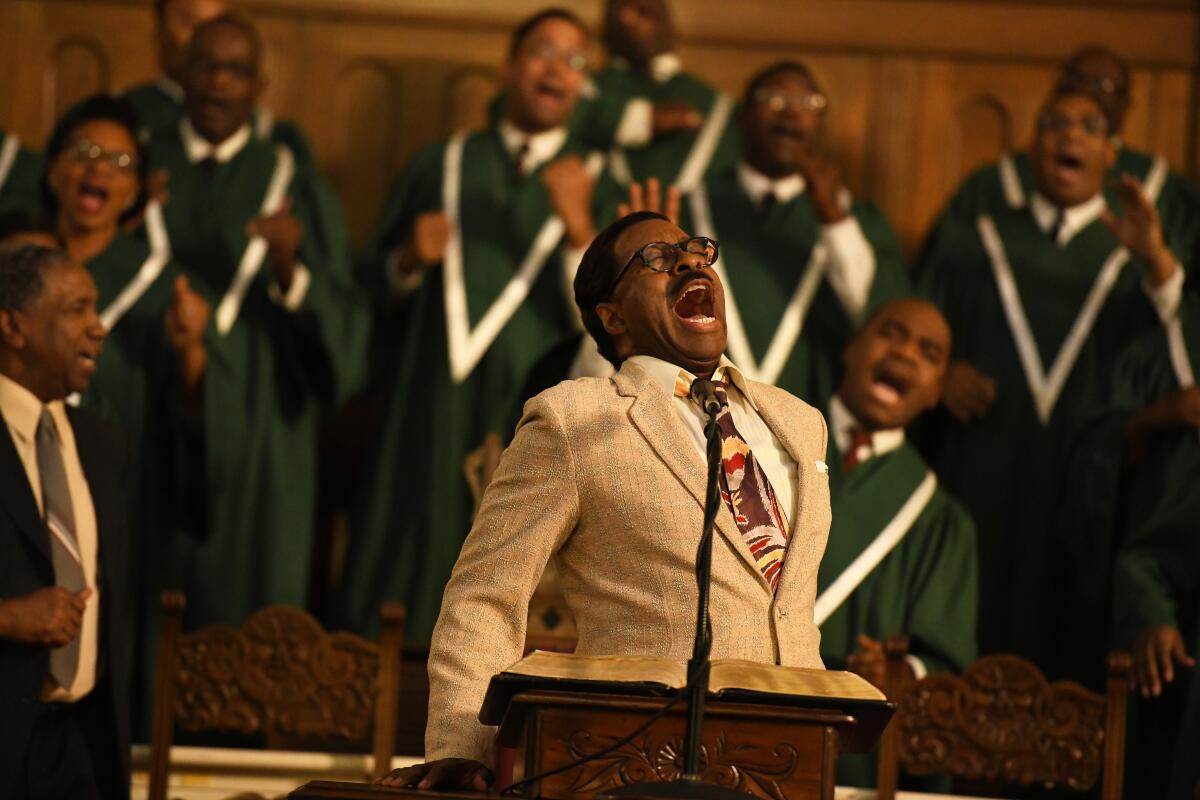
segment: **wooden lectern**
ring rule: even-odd
[[[890,702],[769,695],[762,692],[726,692],[706,703],[702,756],[703,780],[773,800],[833,800],[838,752],[866,752],[874,745],[895,709]],[[508,695],[491,691],[480,720],[490,724],[500,723],[498,743],[516,750],[515,780],[555,769],[611,746],[635,730],[670,700],[653,694],[627,694],[559,689],[561,682],[550,682]],[[679,777],[687,707],[681,702],[634,740],[613,752],[520,789],[512,796],[528,798],[592,798],[614,788],[636,783],[667,781]],[[313,781],[290,795],[303,800],[347,800],[419,795],[446,799],[448,794]],[[494,716],[499,705],[507,707],[500,720]]]

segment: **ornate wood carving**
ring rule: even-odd
[[[785,741],[770,744],[729,737],[724,730],[706,739],[701,750],[702,773],[705,781],[776,800],[785,800],[784,783],[795,774],[800,759],[796,747]],[[573,771],[569,791],[573,794],[587,794],[640,782],[662,782],[674,780],[682,776],[683,760],[683,738],[678,736],[666,737],[648,734]],[[568,738],[568,753],[572,759],[583,758],[613,745],[620,739],[614,735],[595,735],[589,730],[580,730]]]
[[[364,739],[371,732],[380,662],[379,646],[346,633],[327,634],[311,616],[297,609],[277,607],[264,610],[249,618],[240,629],[218,625],[179,637],[174,715],[180,728],[194,732],[213,730],[263,736],[270,740],[293,738],[338,738],[352,741]]]
[[[972,664],[961,677],[945,674],[933,674],[918,682],[900,700],[896,720],[900,727],[900,762],[905,771],[915,775],[948,774],[972,780],[1054,784],[1082,790],[1095,786],[1100,779],[1105,739],[1105,699],[1072,682],[1048,683],[1039,670],[1023,658],[1001,655],[982,658]]]

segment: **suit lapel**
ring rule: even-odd
[[[667,397],[643,371],[630,368],[629,372],[619,371],[614,377],[618,390],[623,395],[633,397],[635,401],[629,412],[631,421],[655,452],[703,509],[705,497],[706,481],[705,464]],[[757,577],[763,590],[770,593],[770,588],[727,507],[723,502],[716,520],[716,528]],[[697,540],[701,531],[696,531]]]
[[[0,475],[18,477],[0,481],[0,503],[32,545],[45,559],[48,564],[52,564],[48,532],[40,516],[33,491],[8,429],[0,416]]]

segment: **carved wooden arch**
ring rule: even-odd
[[[220,732],[261,736],[269,747],[297,741],[361,741],[373,733],[374,777],[386,773],[393,755],[398,701],[401,639],[405,615],[402,604],[385,603],[381,611],[383,631],[378,644],[344,632],[327,633],[305,610],[278,606],[256,612],[238,628],[219,624],[186,634],[179,632],[186,601],[180,592],[165,592],[162,601],[162,625],[155,705],[149,797],[153,800],[165,799],[170,747],[176,727],[191,732]]]
[[[65,111],[80,100],[95,94],[111,90],[111,61],[109,53],[104,44],[99,39],[81,34],[66,36],[55,42],[51,50],[44,77],[44,90],[48,101],[43,106],[43,129],[48,131]]]
[[[1120,798],[1124,755],[1125,706],[1131,660],[1126,652],[1110,654],[1107,693],[1101,696],[1072,681],[1048,682],[1035,664],[1015,655],[987,655],[972,663],[961,676],[938,672],[906,685],[904,661],[908,641],[896,636],[887,643],[888,663],[887,695],[898,704],[897,713],[882,740],[879,771],[879,799],[893,798],[900,768],[912,775],[946,775],[985,783],[1060,786],[1083,791],[1099,786],[1104,800]]]
[[[955,111],[957,161],[951,174],[967,175],[980,166],[993,162],[1014,147],[1014,125],[1012,109],[998,96],[990,92],[974,93],[959,102]]]

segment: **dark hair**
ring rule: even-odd
[[[1060,66],[1060,83],[1078,83],[1084,81],[1078,70],[1079,63],[1091,57],[1098,57],[1108,59],[1117,67],[1119,84],[1113,87],[1111,93],[1119,98],[1127,100],[1131,77],[1130,67],[1126,61],[1112,50],[1102,45],[1090,44],[1082,47],[1071,54]]]
[[[139,184],[139,193],[133,205],[122,214],[121,221],[125,221],[140,213],[146,200],[147,154],[145,146],[138,134],[140,126],[135,108],[127,100],[106,94],[98,94],[85,99],[73,106],[59,119],[49,137],[45,150],[45,165],[41,183],[42,202],[47,219],[54,220],[58,212],[58,201],[49,184],[49,170],[56,159],[67,147],[72,134],[81,126],[92,121],[101,120],[112,122],[125,129],[134,143],[137,162],[137,177]]]
[[[0,214],[0,246],[4,246],[5,241],[12,237],[24,234],[44,234],[56,240],[58,239],[57,233],[51,225],[40,217],[36,217],[24,211],[7,211]]]
[[[538,12],[527,18],[517,25],[511,34],[509,52],[509,57],[512,58],[516,56],[524,40],[539,26],[544,22],[553,19],[563,20],[574,25],[587,35],[589,30],[580,17],[568,9],[560,7],[549,7]]]
[[[815,91],[821,91],[820,87],[810,69],[802,63],[794,60],[780,60],[770,64],[756,72],[747,83],[743,99],[747,104],[753,99],[756,92],[769,81],[778,75],[785,72],[795,72],[804,77]]]
[[[22,245],[15,247],[0,247],[0,309],[11,310],[24,310],[40,296],[45,285],[44,274],[50,267],[69,260],[67,255],[61,250],[35,245]]]
[[[262,38],[255,24],[245,15],[232,11],[226,11],[198,25],[194,30],[188,48],[188,60],[192,58],[202,35],[211,29],[222,26],[227,26],[235,28],[249,39],[253,48],[256,68],[261,68],[261,60],[263,48]]]
[[[618,262],[615,246],[620,235],[635,224],[650,220],[670,221],[665,215],[649,211],[638,211],[617,219],[595,237],[582,257],[573,284],[575,300],[585,328],[595,341],[600,354],[617,368],[621,365],[612,341],[595,311],[596,306],[610,299],[614,288],[613,283],[624,264]]]

